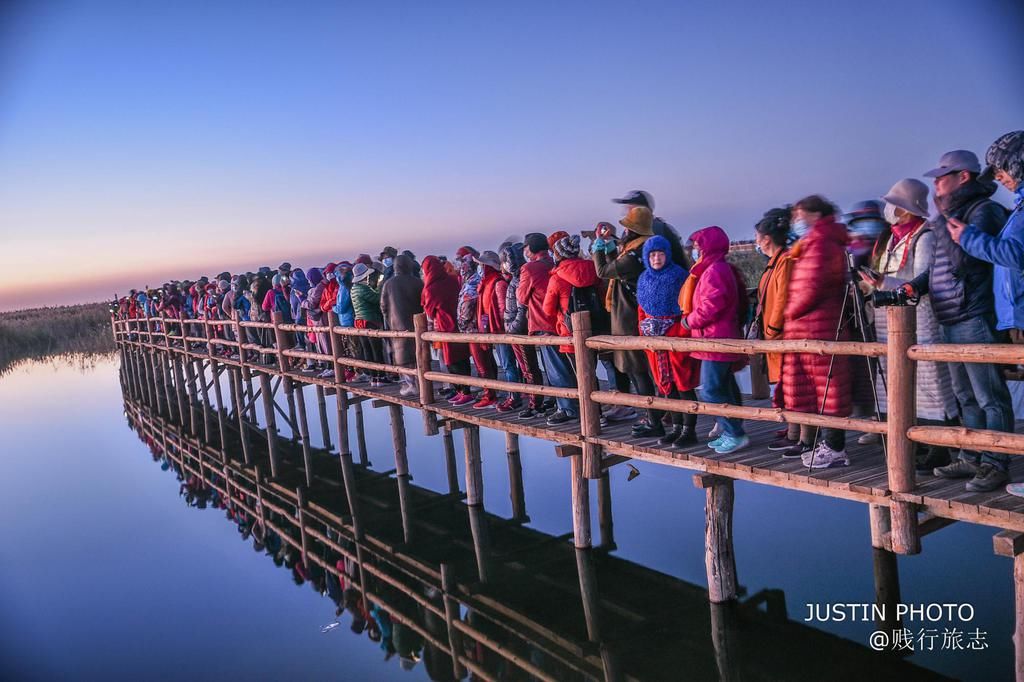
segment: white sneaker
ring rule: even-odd
[[[836,451],[823,442],[820,442],[814,449],[804,454],[801,458],[804,466],[812,469],[823,469],[835,466],[849,466],[849,460],[845,450]]]
[[[418,394],[418,389],[415,385],[407,383],[403,383],[400,389],[400,395],[405,397],[412,396]]]
[[[874,433],[864,433],[857,439],[857,443],[862,445],[866,445],[877,444],[881,442],[881,438],[880,434]]]
[[[330,369],[326,369],[317,376],[320,378],[334,378],[335,374],[334,370]]]
[[[720,424],[716,421],[714,426],[708,434],[708,438],[713,440],[717,438],[723,434]]]

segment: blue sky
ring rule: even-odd
[[[949,148],[984,150],[998,134],[1023,127],[1021,11],[1009,2],[783,3],[199,3],[112,2],[8,3],[0,16],[0,237],[8,265],[0,270],[0,308],[101,298],[131,286],[282,261],[311,265],[393,245],[449,254],[463,242],[490,249],[506,234],[585,228],[620,215],[608,199],[638,187],[654,193],[660,214],[685,233],[713,223],[744,239],[763,210],[818,191],[842,205],[879,195],[901,177],[921,175]]]

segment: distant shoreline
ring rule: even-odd
[[[110,330],[110,312],[108,303],[88,303],[76,305],[67,305],[25,309],[0,313],[0,376],[11,370],[18,363],[25,360],[39,360],[54,356],[77,355],[89,355],[113,352],[115,348]]]

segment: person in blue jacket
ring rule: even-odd
[[[1004,134],[992,144],[986,154],[987,169],[983,175],[992,177],[1016,196],[1015,208],[998,234],[990,235],[974,226],[955,219],[947,220],[951,237],[969,255],[993,264],[993,287],[997,330],[1008,332],[1013,343],[1024,343],[1024,130]],[[1011,483],[1005,488],[1008,493],[1024,497],[1024,483]]]

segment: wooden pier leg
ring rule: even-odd
[[[320,385],[316,385],[315,389],[316,393],[323,447],[329,452],[332,448],[329,426],[329,422],[326,403],[326,396],[324,387]]]
[[[191,435],[197,437],[199,433],[199,422],[197,417],[198,403],[196,377],[192,361],[186,357],[183,362],[186,379],[186,383],[188,395],[189,420],[191,427]]]
[[[900,621],[897,617],[897,607],[901,600],[897,556],[889,548],[891,533],[890,510],[887,505],[869,504],[869,513],[873,558],[873,570],[876,604],[883,608],[886,618],[881,622],[876,622],[876,628],[890,632],[901,628]]]
[[[736,599],[738,595],[738,584],[732,533],[732,524],[734,500],[734,491],[733,480],[725,477],[709,475],[695,475],[694,484],[705,489],[706,497],[705,559],[709,591],[709,598],[712,603],[723,603]]]
[[[234,379],[234,375],[237,370],[235,367],[229,365],[225,365],[229,372],[229,379],[228,383],[229,389],[229,401],[231,406],[238,406],[238,401],[236,395],[236,383]]]
[[[368,458],[364,424],[363,403],[358,401],[355,406],[355,415],[356,433],[359,461],[360,465],[365,466],[370,466],[370,462]]]
[[[212,428],[210,416],[210,408],[209,389],[208,389],[202,360],[196,359],[194,362],[198,386],[202,395],[202,406],[201,410],[203,419],[203,428],[204,438],[207,443],[212,442]]]
[[[306,571],[310,569],[308,545],[308,538],[306,530],[306,491],[302,486],[296,487],[296,512],[300,533],[301,560]]]
[[[182,358],[172,351],[167,351],[164,355],[157,351],[154,355],[154,360],[160,364],[160,370],[155,380],[163,384],[163,389],[168,416],[175,414],[180,425],[185,429],[188,425],[188,416],[185,412],[185,401],[184,376],[181,370]]]
[[[422,407],[435,403],[435,396],[433,382],[425,378],[425,374],[432,366],[430,342],[423,340],[422,335],[428,328],[427,317],[423,312],[414,316],[414,324],[416,365],[419,394],[419,400]],[[422,413],[424,421],[425,436],[437,435],[438,431],[437,414],[423,408]]]
[[[155,351],[147,352],[143,351],[144,362],[147,366],[148,373],[147,390],[149,394],[148,405],[155,406],[158,413],[170,415],[169,403],[165,413],[163,402],[164,398],[158,389],[157,376],[157,360],[159,356]],[[170,391],[169,382],[164,382],[163,390]]]
[[[255,394],[254,381],[250,367],[243,366],[241,370],[241,375],[243,380],[244,398],[244,404],[248,406],[249,413],[248,418],[253,423],[257,422],[256,402],[254,398]]]
[[[442,431],[442,439],[444,447],[446,468],[449,494],[459,494],[460,488],[455,450],[454,440],[452,431],[445,427]]]
[[[459,607],[458,602],[454,596],[457,587],[452,566],[443,562],[440,566],[446,626],[456,680],[460,680],[466,677],[466,671],[461,661],[461,655],[464,650],[462,645],[461,632],[454,627],[454,622],[459,619]]]
[[[600,614],[600,603],[596,567],[593,560],[593,551],[590,547],[584,548],[577,547],[575,551],[582,604],[588,640],[598,646],[604,672],[604,681],[617,681],[622,679],[619,669],[617,657],[602,640],[602,632]],[[573,461],[582,457],[574,456]],[[583,478],[584,483],[588,480]]]
[[[597,499],[600,541],[599,547],[607,551],[613,551],[616,547],[614,535],[610,478],[608,471],[604,471],[598,480],[597,491]]]
[[[508,462],[510,493],[513,520],[522,523],[530,522],[526,511],[523,472],[519,443],[519,435],[511,432],[505,432],[506,453]]]
[[[244,461],[246,465],[252,465],[253,461],[250,445],[249,434],[249,427],[246,418],[241,376],[243,372],[239,369],[231,369],[232,383],[234,387],[233,391],[237,416],[240,438]]]
[[[598,387],[596,371],[596,354],[586,346],[586,339],[591,336],[591,321],[589,312],[584,311],[572,314],[573,334],[573,345],[576,362],[576,370],[579,398],[581,432],[585,439],[595,438],[601,435],[600,416],[600,405],[592,400],[591,395]],[[602,450],[601,446],[588,440],[583,441],[584,475],[589,479],[600,478]]]
[[[1013,559],[1014,594],[1015,602],[1015,627],[1013,637],[1015,648],[1015,679],[1019,682],[1024,682],[1024,554],[1016,554]]]
[[[887,451],[888,485],[893,493],[911,492],[915,486],[915,445],[907,436],[907,430],[916,423],[915,363],[907,357],[907,351],[916,341],[916,312],[913,306],[894,306],[887,309],[888,334],[887,347],[888,374]],[[918,554],[921,550],[916,505],[894,499],[890,504],[892,551],[901,554]]]
[[[296,381],[293,385],[293,392],[294,398],[297,404],[297,413],[299,432],[303,456],[303,464],[305,471],[306,485],[311,488],[313,485],[313,467],[308,424],[304,394],[304,385]]]
[[[413,534],[409,505],[409,483],[410,479],[407,452],[405,426],[403,409],[401,405],[389,404],[389,409],[399,497],[400,511],[405,542],[411,542]]]
[[[279,474],[279,462],[277,446],[277,434],[274,399],[269,375],[265,372],[259,373],[266,424],[266,431],[271,470],[271,476],[277,478]]]
[[[220,380],[222,372],[224,368],[219,365],[216,360],[211,359],[211,371],[217,414],[218,430],[220,447],[226,458],[227,448],[226,425],[225,426],[226,413],[223,402],[223,394]]]
[[[466,503],[472,506],[483,505],[483,491],[482,468],[479,427],[472,424],[465,424],[462,429],[463,433],[465,461],[466,488],[467,496]]]
[[[351,455],[348,419],[348,394],[343,385],[336,384],[336,418],[338,434],[338,444],[339,454],[346,454]]]

